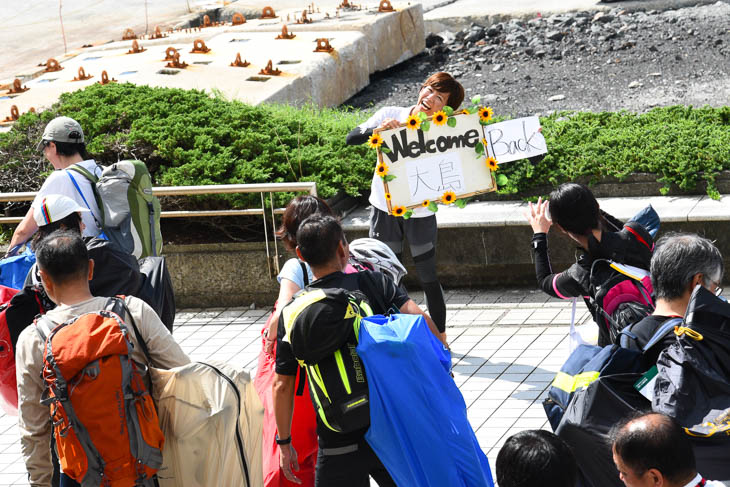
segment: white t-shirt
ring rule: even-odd
[[[282,279],[287,279],[293,282],[302,290],[305,286],[305,281],[302,266],[302,262],[307,271],[308,277],[307,283],[310,283],[314,281],[314,276],[309,265],[296,258],[292,258],[287,260],[277,277],[278,282],[281,284]]]
[[[95,220],[101,221],[101,217],[91,184],[86,177],[74,171],[64,170],[56,170],[47,178],[38,192],[31,206],[35,209],[40,206],[44,197],[53,194],[58,194],[66,196],[74,200],[81,206],[90,209],[91,213],[81,212],[82,221],[85,225],[83,236],[97,237],[101,231]],[[94,160],[86,160],[76,164],[100,178],[102,170]],[[72,178],[75,180],[81,190],[81,195],[73,183]]]
[[[364,123],[359,126],[361,132],[379,127],[385,119],[390,118],[405,123],[411,113],[413,106],[407,107],[384,107],[380,109]],[[385,192],[382,178],[374,173],[371,185],[371,193],[369,201],[373,206],[384,212],[388,212],[387,202],[385,198]],[[427,209],[428,208],[414,208],[411,218],[420,218],[434,216],[434,213]]]

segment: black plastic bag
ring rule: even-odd
[[[585,485],[596,487],[624,487],[613,461],[611,446],[608,434],[613,425],[632,412],[639,410],[649,410],[650,402],[634,389],[633,384],[642,377],[640,373],[627,373],[602,376],[585,388],[576,392],[567,408],[555,433],[570,445],[573,451]]]
[[[701,286],[697,286],[690,299],[685,318],[685,327],[679,329],[677,340],[660,354],[657,364],[658,372],[654,389],[653,410],[667,414],[676,419],[693,441],[697,458],[698,470],[708,478],[730,479],[730,304],[717,297]]]
[[[173,287],[171,277],[168,270],[164,256],[150,256],[144,258],[139,261],[140,270],[143,276],[143,282],[141,288],[136,296],[142,299],[155,310],[163,323],[172,334],[176,310],[176,306]]]

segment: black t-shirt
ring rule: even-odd
[[[630,330],[638,338],[635,340],[629,340],[629,349],[641,352],[643,348],[651,339],[664,322],[673,318],[669,317],[656,315],[649,315],[634,325]],[[659,355],[663,350],[676,341],[676,335],[671,331],[645,353],[645,362],[650,367],[656,364]]]
[[[367,297],[374,314],[387,314],[397,312],[409,299],[408,295],[389,277],[379,272],[364,271],[358,273],[346,274],[339,272],[332,273],[311,283],[308,288],[342,288],[351,291],[360,291]],[[298,363],[293,354],[290,344],[282,341],[285,334],[283,317],[279,320],[277,337],[276,362],[275,370],[277,374],[295,376],[299,367]],[[317,416],[317,430],[320,447],[331,448],[354,444],[361,440],[368,428],[345,434],[336,433],[326,427]]]

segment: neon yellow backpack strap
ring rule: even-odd
[[[305,368],[310,385],[311,388],[319,387],[327,398],[331,402],[329,398],[328,393],[325,387],[317,366],[316,365],[312,366],[307,365]],[[318,395],[314,389],[310,395],[316,404],[319,417],[327,428],[333,431],[340,432],[331,426],[328,422]]]
[[[366,314],[360,312],[356,312],[355,321],[354,319],[353,326],[356,340],[359,344],[359,337],[361,322],[362,318],[366,316],[370,316],[374,315],[373,311],[369,304],[364,301],[360,301],[356,306]],[[349,306],[353,306],[352,300]]]

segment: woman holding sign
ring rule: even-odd
[[[446,311],[444,295],[436,274],[436,261],[437,223],[434,213],[425,208],[416,208],[409,220],[389,215],[382,179],[374,173],[369,201],[372,206],[369,224],[369,236],[385,243],[401,258],[404,236],[408,241],[421,285],[424,291],[429,313],[441,333],[445,334]],[[464,90],[461,84],[448,73],[438,72],[429,77],[421,87],[416,104],[406,107],[383,107],[365,122],[350,132],[347,137],[347,145],[357,145],[366,143],[375,129],[394,129],[403,125],[410,116],[424,112],[428,117],[448,106],[455,110],[460,106],[464,98]]]

